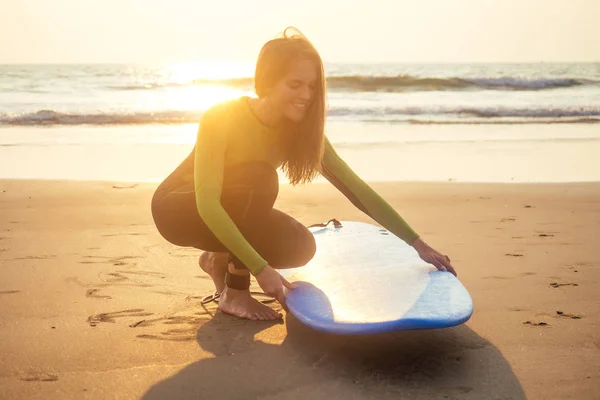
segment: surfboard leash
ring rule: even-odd
[[[343,226],[337,219],[333,218],[332,220],[331,218],[328,222],[324,223],[318,223],[308,226],[308,228],[317,227],[327,227],[332,221],[335,228],[340,228]]]

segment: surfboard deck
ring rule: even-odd
[[[309,228],[316,238],[317,250],[312,260],[303,267],[278,270],[284,277],[297,285],[297,289],[286,291],[286,303],[291,313],[301,322],[319,331],[338,334],[368,334],[413,329],[429,329],[450,327],[466,322],[473,313],[473,302],[468,292],[458,279],[448,272],[440,271],[420,258],[415,250],[390,232],[370,224],[352,221],[341,221],[342,227]]]

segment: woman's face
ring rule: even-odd
[[[300,122],[304,117],[310,104],[314,99],[316,93],[317,77],[317,67],[313,61],[307,60],[301,60],[292,64],[287,74],[281,79],[278,82],[268,96],[270,104],[284,116],[295,122]]]

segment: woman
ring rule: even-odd
[[[199,265],[211,276],[220,295],[219,310],[242,318],[266,320],[281,318],[280,314],[252,298],[249,291],[251,273],[265,293],[275,297],[285,309],[284,287],[295,289],[274,268],[298,267],[307,263],[315,254],[315,239],[308,229],[291,217],[273,208],[278,192],[277,168],[281,167],[292,185],[309,182],[320,173],[343,193],[357,207],[391,232],[415,248],[422,259],[456,275],[448,257],[428,246],[388,204],[364,182],[341,160],[324,134],[326,82],[321,58],[310,42],[299,32],[288,35],[288,27],[282,37],[267,42],[261,50],[256,65],[254,81],[257,98],[244,96],[212,106],[202,116],[194,149],[157,189],[152,201],[152,212],[158,230],[164,238],[175,245],[193,247],[206,251],[200,256]]]

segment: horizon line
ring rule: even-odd
[[[377,61],[373,62],[343,61],[323,61],[324,65],[332,64],[353,65],[373,65],[406,64],[434,64],[438,65],[445,64],[449,65],[464,64],[595,64],[600,63],[600,59],[593,61],[579,61],[575,60],[553,61],[540,60],[536,61],[443,61]],[[211,62],[224,63],[248,63],[252,64],[257,61],[243,60],[224,60],[207,59],[203,60],[189,60],[167,61],[114,61],[102,62],[92,61],[88,62],[78,61],[56,62],[22,62],[18,61],[14,62],[0,62],[0,66],[29,65],[126,65],[162,65]]]

